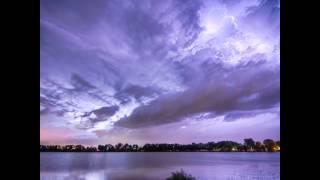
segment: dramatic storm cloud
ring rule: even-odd
[[[251,137],[260,140],[267,138],[279,139],[280,83],[280,37],[279,1],[273,0],[162,0],[141,0],[137,1],[123,0],[97,0],[93,2],[86,0],[42,0],[40,5],[40,55],[41,59],[40,98],[41,143],[78,143],[89,144],[126,142],[131,143],[164,142],[214,141],[224,139],[240,141],[244,138]]]

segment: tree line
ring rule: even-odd
[[[146,144],[142,146],[138,146],[137,144],[125,144],[119,143],[115,145],[108,144],[104,145],[93,146],[73,145],[40,145],[40,152],[200,152],[204,151],[217,152],[275,152],[280,151],[280,141],[275,141],[271,139],[266,139],[262,142],[258,141],[254,141],[251,137],[247,139],[245,139],[243,144],[231,141],[221,141],[216,143],[214,142],[203,143],[181,144],[169,144],[165,143],[159,144]]]

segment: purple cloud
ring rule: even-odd
[[[198,0],[166,0],[162,1],[144,0],[138,2],[123,0],[98,0],[93,3],[86,0],[55,1],[43,0],[40,4],[40,116],[41,127],[47,130],[63,128],[71,129],[82,137],[89,136],[91,142],[102,142],[106,136],[113,141],[145,141],[142,131],[153,133],[155,128],[177,129],[184,126],[183,131],[190,134],[206,132],[221,126],[228,137],[238,137],[247,133],[243,131],[232,132],[233,126],[242,127],[239,123],[256,119],[261,128],[266,127],[267,131],[250,131],[255,137],[279,136],[279,98],[280,82],[279,15],[280,8],[278,0],[243,0],[239,1],[227,0],[202,1]],[[74,140],[78,142],[80,136],[69,134],[68,141]],[[200,138],[207,139],[215,135],[211,133],[203,133]],[[155,141],[169,139],[169,135],[164,137],[153,137]],[[198,123],[197,129],[188,128],[189,123]],[[261,117],[269,118],[265,123]],[[217,123],[215,127],[208,125]]]

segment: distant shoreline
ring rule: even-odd
[[[244,139],[244,143],[242,144],[232,141],[224,141],[203,143],[181,144],[170,144],[166,143],[156,144],[145,144],[142,146],[135,144],[127,144],[119,143],[115,145],[109,144],[94,146],[72,145],[40,145],[40,152],[280,152],[280,141],[276,141],[276,142],[271,139],[265,139],[262,143],[258,141],[255,142],[252,138],[247,138],[249,139]]]

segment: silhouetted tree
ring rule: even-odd
[[[106,152],[106,150],[105,146],[102,145],[98,145],[98,150],[101,152]]]
[[[239,148],[240,144],[232,141],[221,141],[215,144],[215,150],[226,152],[234,151],[235,150]]]
[[[132,147],[133,152],[134,151],[138,151],[139,146],[136,144],[135,143]]]
[[[81,145],[76,145],[75,147],[75,151],[80,152],[85,150],[85,147]]]
[[[275,151],[275,147],[276,143],[271,139],[265,139],[263,142],[265,146],[266,147],[268,152],[274,152]]]
[[[248,147],[246,148],[251,151],[253,151],[253,149],[255,145],[255,143],[253,139],[251,138],[247,138],[249,139],[244,139],[244,145]]]
[[[117,143],[119,144],[115,145],[115,149],[116,151],[120,151],[123,145],[122,143]]]
[[[264,151],[264,147],[263,147],[261,142],[259,141],[258,140],[255,144],[255,148],[254,146],[255,151],[259,151],[258,152]]]
[[[107,151],[111,152],[115,151],[115,148],[112,146],[114,145],[109,144],[105,145],[106,152]]]

